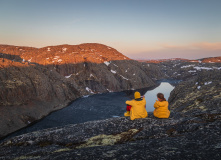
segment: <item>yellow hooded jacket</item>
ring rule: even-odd
[[[155,110],[154,111],[153,113],[155,117],[162,118],[169,118],[170,114],[170,111],[168,109],[168,105],[169,105],[167,101],[156,101],[154,105]]]
[[[130,119],[132,120],[140,118],[145,118],[149,115],[148,114],[145,107],[146,103],[146,101],[144,97],[142,100],[138,101],[134,99],[130,101],[126,101],[126,104],[130,105],[131,107],[132,105],[130,112]]]

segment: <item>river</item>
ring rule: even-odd
[[[125,92],[115,92],[109,93],[98,94],[86,97],[83,97],[76,100],[68,106],[60,110],[54,112],[49,115],[36,123],[28,127],[22,129],[11,134],[7,138],[8,138],[27,133],[39,130],[71,124],[83,123],[84,122],[96,120],[100,120],[115,117],[119,117],[123,116],[123,115],[126,110],[126,106],[125,101],[130,99]],[[147,102],[146,108],[149,113],[154,111],[153,105],[156,99],[156,94],[160,92],[164,94],[167,101],[170,93],[174,87],[170,83],[166,82],[161,82],[159,86],[152,90],[148,90],[145,94],[145,98]]]

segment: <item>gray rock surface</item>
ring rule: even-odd
[[[0,159],[175,159],[220,159],[221,139],[220,135],[221,115],[218,116],[211,121],[198,116],[184,117],[164,119],[155,119],[151,114],[148,118],[132,121],[128,118],[121,117],[98,121],[94,121],[73,125],[69,125],[64,127],[48,129],[31,133],[13,138],[0,144]]]
[[[61,75],[54,71],[47,70],[45,67],[41,66],[34,65],[30,65],[23,68],[17,66],[13,66],[6,68],[0,70],[0,85],[1,89],[0,94],[0,115],[1,119],[0,124],[0,138],[10,133],[28,125],[37,120],[42,118],[50,113],[51,111],[60,109],[64,107],[73,100],[81,96],[80,92],[76,89],[76,85],[72,82],[63,78]]]

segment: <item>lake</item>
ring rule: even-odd
[[[167,101],[170,95],[170,92],[174,89],[174,85],[173,87],[170,83],[166,82],[161,82],[161,84],[159,86],[152,90],[147,91],[144,96],[145,96],[146,102],[146,108],[147,112],[152,112],[154,111],[154,107],[153,106],[155,102],[157,99],[157,93],[163,93],[165,98],[166,98]]]
[[[36,123],[28,127],[22,129],[11,134],[6,138],[8,138],[27,133],[39,130],[71,124],[83,123],[84,122],[96,120],[100,120],[115,117],[119,117],[124,116],[124,112],[126,111],[126,106],[125,101],[130,99],[125,92],[115,92],[109,93],[98,94],[86,97],[83,97],[76,100],[68,106],[60,110],[54,112],[49,115]],[[155,102],[156,98],[156,94],[160,92],[164,94],[167,101],[170,93],[174,87],[170,83],[166,82],[161,82],[159,86],[152,90],[147,91],[145,94],[145,98],[147,102],[146,108],[148,112],[153,112],[154,108],[152,107]]]

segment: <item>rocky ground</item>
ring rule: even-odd
[[[169,100],[171,111],[171,115],[169,119],[156,119],[150,112],[148,118],[132,121],[128,118],[122,117],[107,119],[106,120],[94,121],[62,127],[53,128],[35,132],[15,137],[0,144],[0,159],[217,159],[221,159],[221,101],[220,72],[216,71],[210,72],[202,72],[187,81],[179,83],[172,92]]]
[[[0,151],[0,159],[176,159],[220,159],[221,141],[220,133],[221,115],[219,114],[210,119],[209,117],[193,116],[176,118],[172,116],[168,119],[157,119],[150,116],[148,118],[132,121],[127,118],[122,117],[109,119],[100,121],[93,121],[81,124],[66,126],[62,128],[54,128],[31,133],[17,137],[15,137],[1,144]]]

